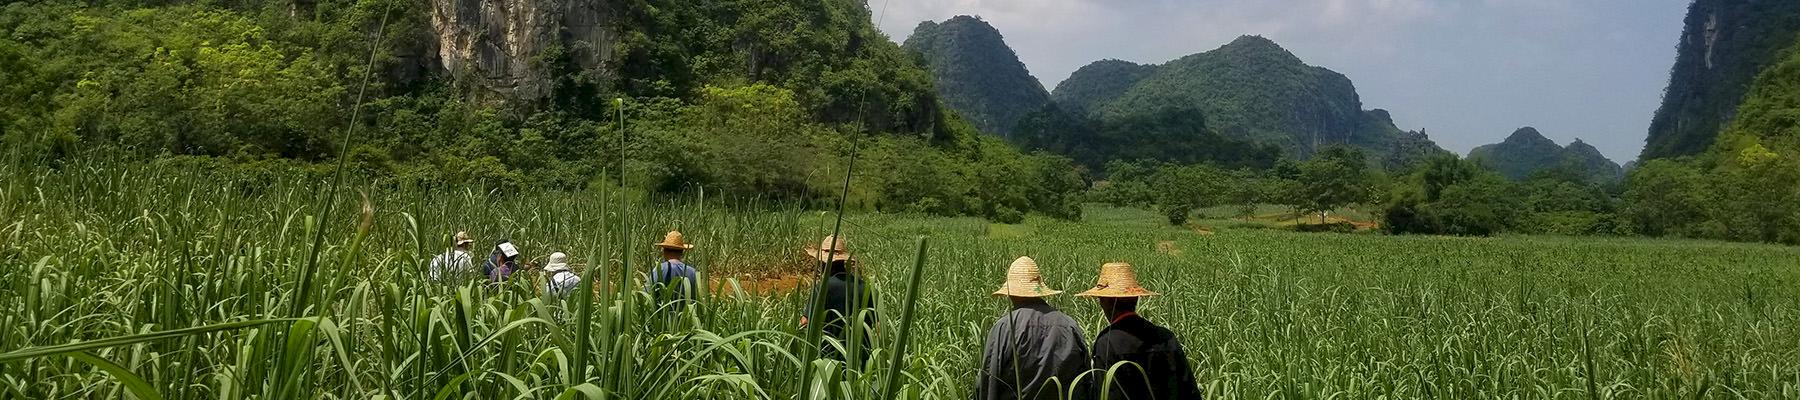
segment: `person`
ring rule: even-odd
[[[1097,335],[1092,350],[1093,366],[1102,377],[1107,369],[1118,368],[1111,385],[1098,389],[1106,392],[1108,399],[1202,399],[1183,347],[1172,332],[1151,322],[1136,312],[1139,298],[1160,295],[1142,287],[1137,280],[1132,266],[1127,263],[1115,262],[1102,265],[1096,286],[1076,296],[1095,298],[1110,324]]]
[[[455,282],[455,279],[464,277],[473,270],[472,257],[470,247],[474,241],[468,232],[458,231],[453,237],[453,247],[434,257],[431,261],[427,272],[430,281],[442,283]]]
[[[1046,302],[1045,297],[1063,293],[1045,286],[1037,263],[1029,257],[1019,257],[1009,266],[1006,282],[991,295],[1008,297],[1013,308],[997,320],[988,333],[983,350],[982,366],[976,381],[975,400],[1086,398],[1087,390],[1077,386],[1077,379],[1088,370],[1089,352],[1081,329],[1074,319]]]
[[[521,257],[521,253],[516,246],[507,240],[502,240],[495,245],[483,267],[483,274],[492,282],[504,282],[512,273],[520,268],[518,263]]]
[[[814,304],[809,304],[801,320],[802,327],[812,321],[821,321],[820,330],[829,338],[835,339],[847,347],[851,345],[849,333],[853,331],[862,332],[856,337],[861,343],[862,354],[867,354],[871,346],[871,336],[868,331],[876,326],[878,319],[874,309],[874,297],[854,269],[854,261],[845,241],[834,235],[823,238],[819,247],[807,247],[802,250],[809,256],[816,259],[827,266],[819,301],[823,308],[815,311]],[[838,348],[823,342],[820,354],[826,358],[840,360],[844,359]],[[865,329],[851,329],[851,317],[860,315]]]
[[[564,297],[580,286],[581,277],[569,269],[567,262],[567,254],[560,252],[554,252],[549,257],[544,266],[545,281],[544,294],[554,297]]]
[[[687,243],[682,233],[678,231],[668,231],[663,241],[652,245],[661,249],[661,261],[652,272],[644,290],[655,297],[659,305],[666,305],[673,302],[691,300],[698,284],[697,270],[683,261],[685,251],[693,249],[694,245]]]

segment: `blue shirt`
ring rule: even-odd
[[[650,281],[646,283],[645,291],[656,296],[659,301],[692,299],[691,293],[698,288],[697,270],[679,260],[668,260],[661,263],[651,272]],[[671,294],[673,298],[665,299],[662,294],[664,286],[668,288],[667,292]],[[684,281],[686,286],[679,286]]]

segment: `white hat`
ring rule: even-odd
[[[544,268],[547,271],[553,271],[568,270],[567,255],[561,252],[554,252],[549,257]]]

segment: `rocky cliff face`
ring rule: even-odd
[[[1711,146],[1721,129],[1731,121],[1753,78],[1766,66],[1774,62],[1782,49],[1790,45],[1800,30],[1800,2],[1784,0],[1697,0],[1690,5],[1662,105],[1655,113],[1641,158],[1648,159],[1699,154]]]
[[[554,91],[556,76],[551,73],[558,63],[566,63],[584,73],[610,76],[609,68],[618,33],[609,0],[432,0],[431,20],[438,66],[459,82],[472,85],[510,100],[533,101],[544,99]]]

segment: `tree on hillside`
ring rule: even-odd
[[[1300,176],[1298,190],[1292,202],[1302,213],[1318,213],[1321,223],[1325,223],[1328,211],[1353,204],[1369,201],[1374,193],[1371,174],[1363,153],[1359,150],[1343,146],[1332,146],[1322,150],[1311,159],[1299,164]]]

